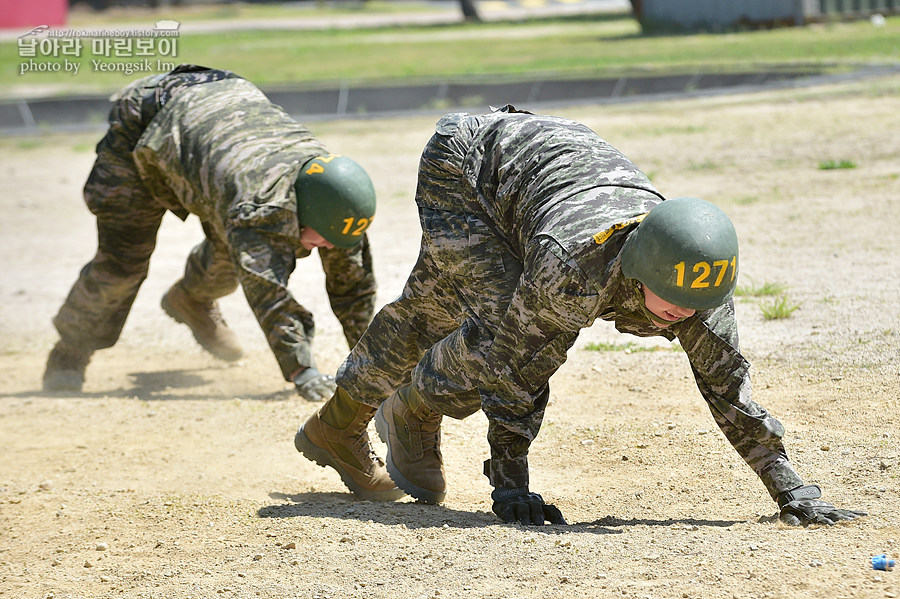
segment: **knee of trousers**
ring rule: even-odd
[[[418,367],[412,371],[410,384],[424,404],[433,411],[452,418],[461,420],[473,414],[481,409],[481,399],[479,390],[475,388],[465,388],[448,380],[428,376],[423,369]]]

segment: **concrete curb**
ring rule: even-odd
[[[524,109],[585,103],[619,103],[732,93],[739,93],[793,87],[820,85],[900,73],[900,65],[863,66],[849,73],[826,75],[804,71],[781,71],[726,73],[701,73],[655,76],[571,79],[538,78],[500,81],[472,80],[427,82],[407,85],[361,86],[340,85],[329,88],[268,88],[263,90],[271,100],[302,121],[393,116],[408,114],[443,113],[468,109],[485,110],[489,105],[500,106],[510,103]],[[105,128],[109,104],[107,95],[23,99],[0,102],[0,133],[14,135],[27,135],[50,131],[85,131]]]

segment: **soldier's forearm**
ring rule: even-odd
[[[774,501],[780,493],[788,491],[803,485],[803,482],[785,456],[775,462],[774,464],[760,472],[757,473]]]

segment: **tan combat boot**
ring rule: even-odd
[[[440,446],[442,415],[427,407],[409,386],[404,386],[396,392],[380,406],[375,416],[376,431],[387,446],[387,470],[394,482],[411,496],[426,503],[442,503],[446,494],[446,482]]]
[[[218,358],[227,361],[235,361],[241,358],[243,354],[242,349],[234,332],[229,329],[220,313],[216,302],[201,302],[194,299],[184,290],[180,283],[176,283],[166,292],[161,301],[161,306],[166,313],[176,321],[188,325],[198,343],[206,350]]]
[[[45,372],[43,376],[43,391],[69,391],[80,392],[83,386],[86,367],[93,353],[78,349],[60,339],[49,354]]]
[[[354,494],[363,499],[374,501],[393,501],[404,496],[404,492],[398,488],[388,475],[383,461],[373,452],[366,427],[376,409],[361,403],[352,421],[344,428],[340,429],[330,426],[322,420],[321,414],[328,407],[327,403],[299,428],[295,436],[295,446],[298,451],[309,459],[324,467],[332,467],[338,472],[343,482]]]

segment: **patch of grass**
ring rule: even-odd
[[[767,282],[757,286],[751,282],[749,285],[738,285],[735,290],[734,295],[740,297],[760,297],[779,296],[784,294],[787,289],[787,285],[777,282]]]
[[[227,33],[185,33],[178,38],[177,56],[155,56],[152,61],[201,64],[232,70],[261,86],[342,81],[381,84],[412,79],[481,76],[485,78],[535,76],[572,77],[770,70],[786,64],[794,70],[846,71],[861,63],[881,61],[896,54],[896,26],[900,18],[888,17],[886,26],[874,30],[868,22],[843,22],[830,25],[826,36],[816,27],[797,27],[727,34],[643,35],[636,20],[626,13],[504,22],[460,23],[428,26],[345,29],[327,28],[302,30],[244,30]],[[91,60],[97,58],[107,66],[134,62],[134,57],[94,57],[89,41],[80,56],[48,56],[37,62],[80,64],[77,77],[63,68],[56,72],[20,72],[25,59],[19,53],[15,40],[0,42],[0,86],[8,94],[37,85],[53,85],[63,89],[114,90],[146,72],[128,74],[99,69]],[[380,2],[343,10],[363,14],[395,10],[390,3]],[[167,12],[142,15],[139,22],[150,26],[159,17],[192,20],[193,16]],[[224,12],[221,19],[246,20],[254,14]],[[90,17],[78,25],[106,27],[100,18]],[[319,9],[310,8],[297,14],[323,16]],[[205,14],[201,20],[219,19],[217,15]]]
[[[761,311],[765,320],[788,319],[800,306],[789,299],[787,295],[781,295],[781,296],[769,302],[765,302],[760,304]]]
[[[711,160],[707,159],[701,162],[690,162],[687,167],[687,170],[696,171],[713,171],[718,169],[719,167],[716,163]]]
[[[48,144],[43,139],[37,138],[22,138],[15,142],[16,149],[21,150],[29,150],[43,148]]]
[[[648,132],[650,136],[656,137],[677,134],[696,134],[708,132],[708,127],[704,126],[690,125],[671,125],[669,126],[665,126],[653,128]]]
[[[818,166],[819,170],[827,170],[850,169],[857,168],[857,164],[851,160],[844,159],[840,160],[835,160],[821,161]]]
[[[674,351],[682,350],[679,344],[674,344],[670,347],[660,346],[644,346],[631,342],[621,343],[623,344],[600,342],[590,342],[582,348],[589,351],[634,353],[641,352]]]

